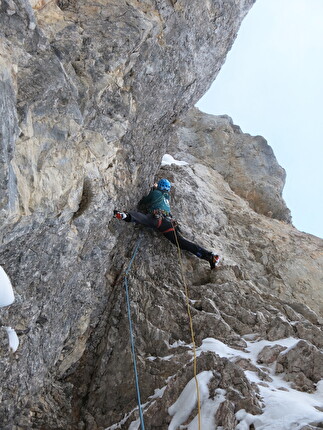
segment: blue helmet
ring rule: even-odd
[[[157,185],[159,190],[164,191],[170,191],[171,187],[171,184],[169,180],[165,179],[160,179]]]

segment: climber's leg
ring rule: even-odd
[[[126,222],[132,222],[154,228],[155,226],[156,228],[156,219],[150,214],[146,214],[139,212],[134,211],[124,212],[118,211],[114,211],[114,217],[120,220],[122,220]]]
[[[209,260],[209,259],[212,254],[212,253],[208,251],[196,244],[184,238],[180,233],[176,232],[176,237],[174,230],[164,233],[164,236],[174,244],[177,245],[177,242],[180,248],[189,252],[204,260]],[[176,239],[177,236],[177,240]]]
[[[216,267],[220,259],[219,256],[214,254],[210,251],[208,251],[202,247],[186,239],[177,231],[172,222],[164,218],[161,223],[159,230],[165,237],[175,245],[177,245],[183,250],[185,250],[195,255],[199,258],[203,259],[209,262],[212,270]]]

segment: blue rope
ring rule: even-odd
[[[130,339],[132,356],[133,364],[135,379],[135,383],[137,398],[141,428],[141,430],[145,430],[143,414],[141,404],[139,384],[137,368],[135,351],[134,338],[132,324],[131,313],[129,293],[128,282],[127,277],[131,269],[132,264],[137,253],[140,245],[141,239],[138,239],[132,257],[130,261],[124,277],[124,286],[126,294],[127,311],[128,315],[129,325]]]

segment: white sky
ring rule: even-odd
[[[293,223],[298,229],[323,238],[323,70],[323,0],[257,0],[255,4],[243,22],[233,47],[228,55],[227,60],[213,85],[196,106],[203,111],[212,114],[226,114],[232,117],[234,123],[240,126],[243,132],[263,136],[272,147],[280,165],[285,168],[287,175],[284,198],[292,213]]]

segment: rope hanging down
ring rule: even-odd
[[[136,360],[134,338],[132,326],[131,311],[129,294],[128,281],[127,277],[131,269],[132,264],[138,251],[141,240],[141,238],[138,240],[134,249],[132,257],[130,261],[124,277],[124,285],[126,296],[127,312],[128,316],[130,337],[131,349],[133,364],[135,379],[135,383],[137,398],[140,422],[141,426],[141,430],[145,430],[143,414],[141,404],[141,403],[138,374]]]
[[[192,342],[193,347],[193,351],[194,363],[193,361],[194,376],[196,388],[197,399],[198,419],[198,430],[201,430],[201,417],[200,396],[199,385],[197,375],[197,365],[196,346],[194,333],[192,317],[190,309],[188,289],[184,274],[184,270],[181,251],[176,231],[176,227],[177,226],[173,225],[174,229],[174,233],[176,241],[178,253],[179,260],[181,271],[182,279],[185,291],[187,310],[188,315]]]

